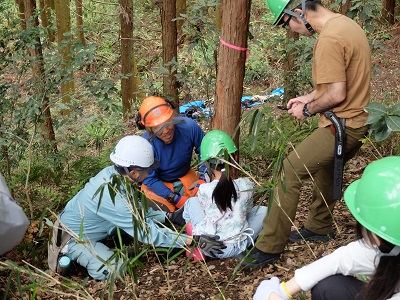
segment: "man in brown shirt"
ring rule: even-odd
[[[328,240],[334,236],[332,225],[332,211],[337,199],[333,199],[333,180],[335,136],[330,129],[331,122],[322,114],[327,111],[332,111],[340,118],[345,119],[346,129],[345,160],[352,158],[361,146],[360,140],[366,133],[368,129],[365,125],[367,114],[363,109],[370,102],[370,79],[371,67],[370,48],[364,32],[353,20],[324,8],[320,0],[267,0],[267,5],[275,16],[274,25],[286,24],[293,31],[308,37],[317,32],[319,36],[314,46],[312,72],[315,90],[309,94],[290,99],[288,103],[288,113],[301,121],[320,112],[319,127],[292,151],[284,161],[284,180],[277,185],[269,214],[264,218],[263,227],[255,247],[248,253],[242,253],[238,258],[246,267],[260,267],[266,264],[276,262],[284,250],[288,239],[293,242],[304,240]],[[314,190],[307,220],[303,228],[291,232],[291,228],[297,209],[302,181],[313,178]]]

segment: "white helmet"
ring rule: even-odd
[[[119,166],[125,167],[129,167],[134,166],[142,168],[151,168],[153,169],[159,167],[159,162],[154,159],[154,154],[152,145],[144,138],[140,136],[134,135],[123,137],[117,144],[110,156],[111,161],[115,164]]]

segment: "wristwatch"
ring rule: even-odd
[[[311,114],[307,108],[307,104],[305,104],[303,108],[303,112],[302,110],[304,116],[308,118],[313,116],[316,114]]]

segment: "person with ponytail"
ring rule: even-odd
[[[362,177],[349,185],[344,194],[344,199],[350,211],[357,222],[357,232],[358,240],[341,247],[330,254],[314,262],[295,271],[295,276],[287,282],[280,283],[277,277],[262,281],[252,299],[260,300],[291,299],[297,292],[311,290],[311,300],[329,300],[333,299],[348,300],[400,300],[400,156],[393,156],[380,159],[369,164],[363,173]],[[366,275],[371,278],[366,281],[362,281],[351,275]]]
[[[232,165],[235,163],[232,155],[238,150],[230,137],[226,133],[219,130],[213,130],[206,134],[201,143],[200,150],[202,162],[206,163],[210,176],[211,182],[200,184],[197,196],[188,199],[184,206],[183,217],[188,224],[186,225],[192,228],[193,234],[207,234],[219,236],[221,241],[224,241],[226,248],[221,250],[222,253],[208,253],[203,251],[204,255],[213,257],[224,258],[233,257],[252,245],[262,228],[262,222],[267,212],[267,206],[253,206],[253,184],[249,178],[244,178],[232,179],[229,174]]]

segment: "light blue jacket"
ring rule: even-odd
[[[134,236],[134,231],[132,219],[132,214],[133,206],[127,203],[126,191],[121,188],[121,194],[116,194],[114,204],[112,200],[107,188],[105,186],[100,205],[98,208],[100,193],[92,200],[95,193],[102,184],[110,182],[113,174],[117,174],[113,166],[109,166],[100,171],[96,176],[92,177],[82,190],[79,191],[67,204],[60,216],[61,222],[79,236],[82,219],[84,224],[82,238],[84,240],[99,241],[105,238],[118,227],[130,235]],[[156,211],[149,208],[145,218],[147,226],[147,231],[145,227],[138,228],[138,238],[140,242],[147,244],[152,244],[157,247],[171,247],[182,248],[187,237],[184,233],[177,239],[178,233],[155,223],[157,222],[165,223],[165,213],[161,211]]]

